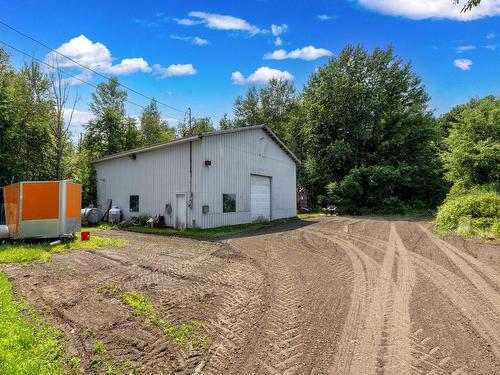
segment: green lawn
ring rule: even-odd
[[[280,219],[269,222],[264,222],[245,224],[206,229],[193,228],[189,228],[182,231],[170,228],[153,228],[137,226],[127,227],[122,229],[135,232],[170,236],[168,235],[177,235],[198,238],[218,238],[230,235],[252,231],[287,222],[299,220],[295,216],[294,218]]]
[[[43,322],[38,315],[25,301],[15,302],[12,296],[12,287],[4,274],[0,272],[0,374],[10,375],[21,374],[41,374],[54,375],[67,373],[65,364],[64,351],[60,343],[61,333]]]
[[[40,243],[30,243],[26,242],[14,243],[8,243],[0,244],[0,263],[21,263],[38,260],[41,261],[47,261],[51,259],[51,254],[56,253],[62,253],[73,250],[82,249],[93,249],[105,247],[122,247],[126,245],[126,241],[122,239],[118,239],[93,236],[91,235],[90,241],[81,241],[78,237],[76,240],[51,247],[48,242]]]

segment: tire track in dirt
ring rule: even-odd
[[[216,339],[212,344],[203,368],[203,374],[211,374],[232,373],[229,371],[235,364],[238,350],[243,347],[247,341],[249,341],[253,326],[257,320],[262,309],[264,286],[265,288],[264,276],[257,273],[254,270],[243,275],[246,279],[254,280],[257,284],[255,288],[246,290],[245,289],[235,290],[227,289],[223,291],[223,299],[210,323],[217,334]]]
[[[392,272],[396,250],[394,240],[390,240],[386,249],[383,260],[368,308],[366,319],[360,342],[357,347],[357,352],[355,357],[351,366],[351,372],[355,374],[373,374],[376,372],[378,357],[382,344],[382,335],[384,331],[384,325],[393,323],[389,321],[387,324],[386,319],[390,317],[389,305],[393,299],[393,291],[394,283],[392,279]],[[393,231],[391,229],[391,236]]]
[[[397,233],[394,224],[390,225],[389,241],[384,244],[384,258],[380,267],[358,247],[346,240],[339,237],[355,238],[349,229],[350,225],[357,222],[348,221],[345,225],[343,231],[328,235],[328,239],[344,247],[348,254],[353,251],[363,260],[367,273],[371,267],[373,273],[378,271],[375,285],[365,287],[372,289],[372,294],[365,296],[364,304],[367,311],[362,319],[355,324],[363,326],[362,331],[358,331],[359,342],[356,346],[356,355],[352,358],[352,362],[349,366],[341,365],[336,369],[337,373],[345,373],[346,368],[350,373],[375,373],[378,367],[383,366],[385,372],[389,374],[410,374],[412,367],[412,355],[410,339],[410,325],[409,301],[415,281],[415,275],[407,251]],[[393,268],[396,261],[397,265],[397,283],[392,278]],[[346,342],[347,333],[341,338],[341,342]],[[346,357],[339,351],[339,356],[341,360]],[[358,340],[351,338],[350,342]],[[354,299],[353,304],[359,303]],[[348,333],[351,329],[346,328]]]
[[[383,367],[385,374],[411,374],[412,360],[410,338],[410,326],[409,301],[415,280],[415,275],[406,250],[395,229],[394,223],[390,223],[389,238],[383,249],[384,255],[377,282],[367,316],[367,320],[359,347],[360,355],[356,357],[351,369],[353,373],[375,373],[378,367]],[[393,280],[392,276],[395,262],[397,266],[397,282]],[[355,236],[349,233],[348,237],[352,238]]]
[[[343,249],[337,248],[332,250],[332,243],[323,238],[311,235],[305,232],[299,232],[295,245],[308,252],[305,257],[315,259],[314,269],[318,272],[315,277],[329,280],[328,286],[316,286],[322,291],[322,295],[330,297],[320,300],[313,297],[314,302],[310,301],[311,307],[308,312],[315,323],[307,329],[311,339],[316,336],[323,338],[321,345],[313,345],[313,339],[309,343],[307,353],[308,361],[303,373],[312,374],[325,374],[330,367],[331,361],[338,351],[338,341],[344,326],[344,321],[351,304],[350,298],[353,282],[351,262]]]
[[[491,283],[498,288],[500,288],[500,278],[497,272],[494,271],[489,267],[480,261],[465,253],[460,251],[450,244],[442,240],[432,233],[422,225],[418,223],[418,226],[437,247],[457,266],[470,281],[496,308],[500,315],[500,294],[492,288]],[[479,273],[479,272],[488,277],[490,283],[487,282]],[[472,264],[476,269],[471,266]]]
[[[264,268],[273,270],[269,273],[267,282],[270,286],[268,297],[269,304],[258,322],[257,331],[246,357],[238,368],[238,373],[292,374],[300,373],[303,365],[302,358],[304,354],[304,338],[301,331],[304,326],[300,309],[302,299],[296,285],[296,281],[290,269],[289,264],[285,264],[281,258],[282,250],[272,242],[279,242],[279,235],[264,239],[255,239],[252,243],[252,247],[257,246],[260,251],[256,255],[259,263]],[[229,240],[231,246],[246,246],[245,242],[237,244],[237,241]]]
[[[363,253],[362,250],[342,240],[326,234],[306,229],[302,229],[305,233],[322,238],[339,246],[345,251],[351,262],[353,269],[353,289],[351,293],[351,305],[349,309],[341,336],[339,340],[337,353],[335,363],[330,371],[336,374],[347,374],[351,372],[355,373],[351,368],[362,328],[367,318],[367,309],[372,299],[371,294],[376,282],[377,263]],[[365,263],[363,265],[362,259]]]
[[[209,329],[214,333],[215,341],[211,344],[205,359],[201,362],[197,351],[176,350],[177,371],[191,373],[196,368],[197,373],[212,374],[226,373],[233,364],[236,352],[243,347],[255,321],[262,304],[263,274],[246,257],[228,255],[233,258],[225,262],[220,259],[222,268],[214,268],[214,272],[207,273],[207,265],[213,265],[214,260],[203,256],[177,264],[164,263],[156,266],[142,262],[131,262],[127,259],[107,254],[98,254],[102,257],[116,262],[123,266],[133,266],[133,272],[138,274],[137,279],[131,281],[134,286],[141,289],[153,282],[160,285],[167,283],[169,291],[169,304],[174,304],[194,297],[208,294],[213,295],[214,304],[211,318],[209,322]],[[152,365],[161,362],[161,353],[147,360]],[[169,342],[160,340],[158,345],[165,347]]]
[[[389,247],[394,247],[398,254],[397,263],[397,276],[396,287],[394,290],[392,315],[392,326],[389,330],[389,337],[388,341],[390,345],[388,349],[387,364],[385,369],[387,374],[411,374],[412,357],[410,340],[411,328],[410,305],[410,299],[413,288],[415,284],[416,275],[410,260],[408,252],[397,232],[394,222],[390,224]]]
[[[500,358],[500,317],[495,309],[489,302],[478,296],[475,288],[468,282],[459,277],[455,274],[434,263],[425,257],[412,252],[411,257],[413,261],[418,267],[419,271],[428,277],[448,298],[457,308],[471,323],[475,328],[476,332],[487,341],[490,345],[497,358]]]
[[[454,273],[439,265],[422,255],[412,252],[408,252],[409,256],[416,269],[431,280],[443,293],[445,297],[449,299],[461,314],[468,319],[478,334],[489,343],[496,357],[500,358],[499,354],[500,342],[500,317],[495,308],[484,296],[478,295],[476,288],[470,282],[463,279]],[[423,362],[431,367],[439,373],[446,373],[442,364],[435,360],[431,360],[433,356],[429,354],[422,357]],[[355,235],[359,240],[383,253],[384,249],[381,245],[380,241],[370,241],[362,236]],[[405,247],[401,240],[400,246]]]

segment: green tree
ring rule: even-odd
[[[330,183],[329,188],[330,195],[337,204],[348,201],[351,193],[361,197],[356,204],[358,210],[378,209],[374,204],[376,197],[365,196],[375,191],[366,184],[386,176],[388,183],[392,180],[391,194],[385,196],[395,202],[392,206],[404,207],[409,205],[422,207],[435,205],[442,197],[445,187],[440,178],[440,166],[436,155],[436,144],[440,135],[437,123],[427,109],[428,97],[420,80],[413,72],[410,66],[394,55],[392,47],[386,50],[375,49],[371,54],[361,47],[348,46],[327,64],[317,69],[310,78],[303,92],[303,106],[305,125],[301,133],[305,141],[307,185],[313,194],[324,194],[326,185]],[[352,187],[354,191],[348,192],[347,187]]]
[[[473,8],[478,6],[481,2],[481,0],[466,0],[466,2],[463,8],[462,7],[462,12],[464,12],[471,11]],[[455,4],[460,4],[460,0],[453,0]]]
[[[220,120],[219,123],[219,129],[222,130],[227,130],[233,128],[234,126],[233,122],[230,120],[226,112]]]
[[[236,99],[234,105],[234,119],[231,123],[231,127],[241,127],[257,125],[265,125],[275,132],[281,139],[287,143],[291,142],[291,130],[293,120],[297,113],[299,102],[294,88],[288,80],[271,79],[267,85],[259,90],[254,87],[249,88],[245,96],[241,96]]]
[[[235,100],[234,105],[234,127],[241,127],[258,125],[262,125],[263,121],[263,117],[260,108],[260,100],[258,90],[254,87],[250,87],[247,91],[244,97],[240,96]]]
[[[447,148],[442,154],[447,177],[453,183],[460,182],[465,186],[495,184],[498,191],[500,187],[500,98],[489,96],[482,99],[472,99],[469,103],[454,108],[447,114],[443,116],[441,120],[445,127],[449,129],[449,134],[445,142]]]
[[[192,135],[199,135],[203,133],[215,131],[211,118],[198,118],[200,119],[193,118],[191,126],[191,130],[188,123],[183,123],[179,126],[178,131],[180,137],[186,137]]]
[[[84,148],[88,151],[91,158],[97,158],[123,151],[127,149],[127,120],[125,110],[125,102],[127,99],[127,92],[119,88],[120,85],[116,77],[112,77],[109,81],[98,84],[96,92],[92,93],[91,102],[89,106],[95,118],[88,123],[85,128]]]
[[[140,117],[142,139],[143,145],[149,145],[160,142],[173,140],[175,137],[175,129],[169,127],[166,121],[162,120],[160,111],[159,111],[157,102],[153,99],[148,106],[143,111]]]
[[[124,149],[127,150],[138,148],[144,145],[142,136],[140,131],[137,127],[137,120],[133,117],[125,117],[125,134]]]
[[[50,126],[53,116],[53,104],[51,100],[49,88],[49,81],[39,65],[33,62],[25,65],[18,73],[9,65],[9,55],[0,48],[0,185],[23,180],[54,179],[54,166],[53,139],[50,132]]]

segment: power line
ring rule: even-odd
[[[54,69],[59,71],[69,77],[77,80],[82,83],[86,84],[96,89],[98,88],[97,86],[78,77],[78,76],[70,74],[61,69],[61,68],[53,66],[27,53],[1,40],[0,39],[0,43],[1,43],[9,48],[35,60],[40,63],[52,69]],[[144,109],[145,107],[126,98],[126,102]]]
[[[0,24],[25,37],[39,44],[45,48],[67,59],[81,67],[90,71],[99,76],[108,80],[111,78],[85,65],[62,53],[44,43],[29,35],[15,28],[1,20],[0,19]],[[152,100],[166,107],[181,113],[185,113],[185,110],[180,109],[159,101],[121,83],[119,85],[128,90],[147,99]]]
[[[62,73],[68,77],[76,80],[84,84],[87,84],[95,89],[99,88],[97,86],[76,76],[66,72],[59,67],[53,66],[42,60],[26,52],[19,49],[4,41],[0,40],[0,44],[1,43],[9,48],[26,56],[52,69],[54,69]],[[128,99],[125,99],[126,102],[142,109],[146,109],[146,107],[142,105],[132,101]],[[170,115],[171,119],[172,118],[180,122],[182,121],[177,118]]]

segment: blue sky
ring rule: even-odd
[[[461,14],[451,0],[409,0],[402,2],[395,0],[280,1],[270,0],[248,1],[205,1],[173,0],[130,2],[80,1],[51,2],[50,1],[0,1],[0,20],[66,54],[106,75],[117,75],[122,83],[181,110],[191,107],[195,117],[210,116],[216,124],[225,111],[231,114],[234,99],[254,83],[258,85],[275,75],[291,79],[296,88],[300,90],[316,67],[327,63],[329,56],[335,56],[346,44],[361,44],[368,48],[394,46],[396,51],[404,60],[412,62],[414,69],[423,80],[431,97],[431,107],[438,115],[469,99],[490,94],[500,95],[500,0],[483,0],[481,7],[466,15]],[[43,60],[52,58],[43,47],[0,25],[0,40]],[[77,106],[78,114],[73,131],[76,135],[81,129],[80,124],[88,120],[88,104],[92,87],[77,81],[71,88],[82,97]],[[97,75],[77,68],[69,62],[59,61],[66,71],[94,85],[104,80]],[[172,125],[184,118],[184,113],[161,106],[162,112]],[[28,58],[6,47],[11,54],[14,65],[21,66]],[[147,104],[147,99],[129,92],[129,100],[142,105]],[[127,110],[132,115],[138,115],[142,109],[129,103]]]

